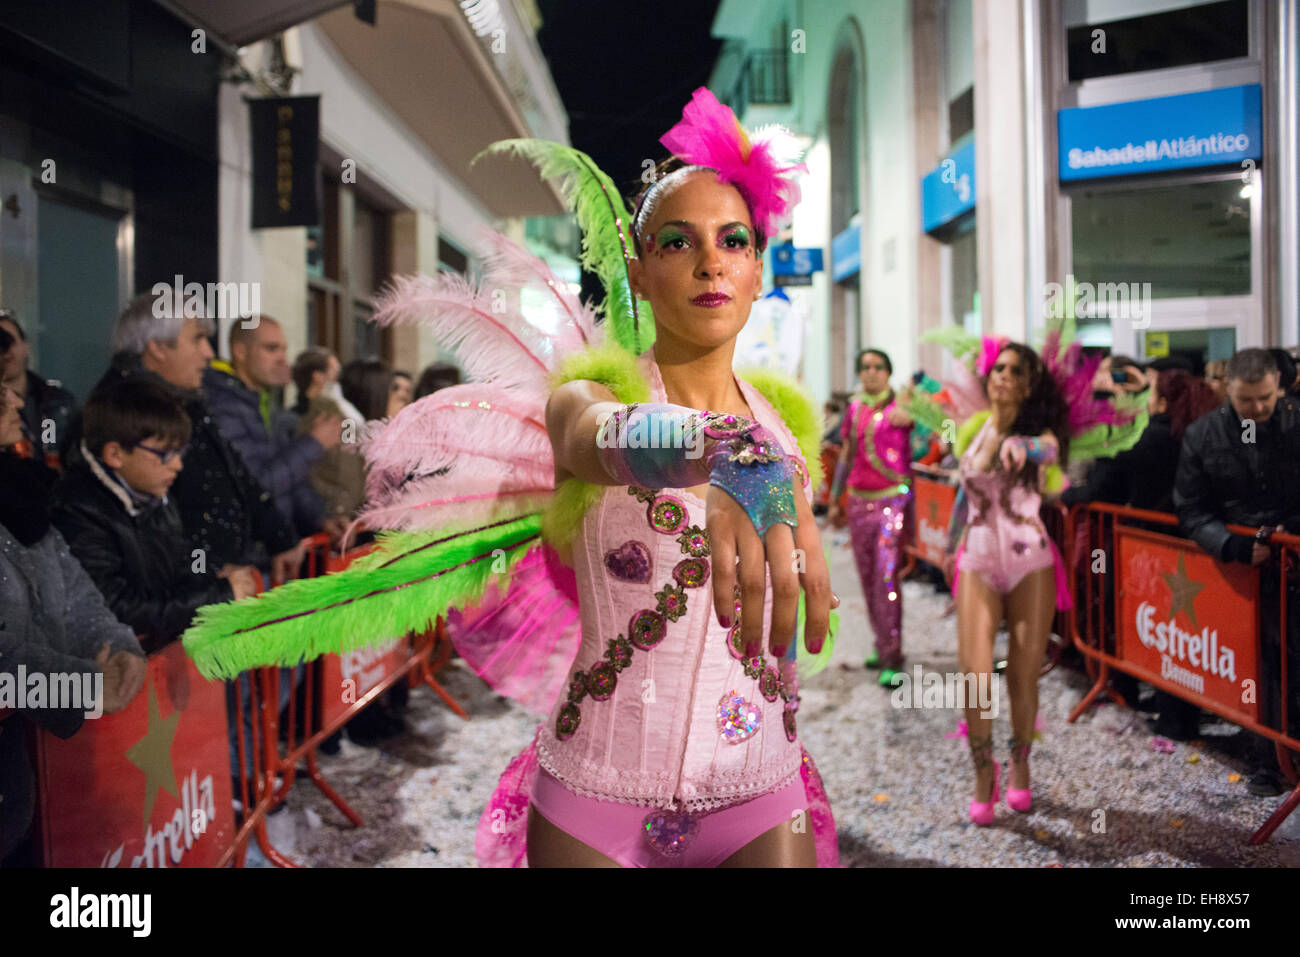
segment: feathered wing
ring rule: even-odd
[[[542,543],[541,518],[555,495],[553,454],[543,418],[550,377],[567,358],[603,338],[593,313],[539,260],[499,235],[487,238],[482,282],[474,285],[455,275],[396,279],[377,302],[377,323],[418,323],[454,355],[473,382],[439,391],[409,405],[390,421],[369,427],[363,446],[369,468],[363,521],[382,532],[376,550],[340,573],[286,584],[254,599],[203,608],[183,640],[201,673],[225,678],[252,667],[297,663],[327,652],[343,652],[429,628],[438,616],[459,608],[449,632],[468,663],[498,690],[516,697],[535,710],[547,710],[558,693],[578,646],[577,602],[571,574]]]
[[[639,354],[653,345],[655,332],[649,304],[638,302],[631,291],[626,262],[634,253],[631,236],[631,217],[615,184],[585,153],[562,144],[536,139],[507,139],[493,144],[480,154],[516,154],[532,162],[541,176],[555,184],[569,209],[573,212],[583,233],[581,260],[583,266],[599,277],[607,296],[602,308],[615,342],[634,354]]]

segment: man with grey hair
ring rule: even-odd
[[[1260,566],[1260,689],[1261,721],[1280,731],[1280,558],[1269,537],[1278,532],[1300,533],[1300,402],[1280,393],[1278,368],[1267,349],[1249,348],[1236,352],[1227,365],[1227,403],[1187,427],[1178,464],[1174,500],[1183,532],[1218,560]],[[1288,617],[1288,686],[1293,697],[1300,685],[1300,592],[1293,572],[1287,591]],[[1282,793],[1281,781],[1261,755],[1259,767],[1250,780],[1250,792],[1261,796]],[[1300,735],[1300,702],[1299,698],[1288,707],[1292,736]],[[1235,534],[1227,528],[1230,523],[1258,529],[1253,536]],[[1261,752],[1272,749],[1260,738]]]
[[[180,473],[170,492],[179,505],[184,530],[192,545],[203,552],[206,566],[224,571],[253,564],[279,582],[296,577],[303,555],[296,532],[221,433],[200,390],[204,371],[214,354],[206,337],[212,333],[212,321],[192,311],[175,316],[170,309],[171,297],[147,294],[136,297],[122,313],[111,339],[114,352],[111,369],[96,389],[109,382],[137,375],[154,375],[180,392],[193,425],[193,435]]]

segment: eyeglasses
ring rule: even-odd
[[[871,371],[885,371],[886,367],[882,364],[865,364],[860,367],[860,371],[868,372]]]
[[[182,458],[189,449],[189,445],[187,444],[178,449],[159,450],[140,443],[132,447],[128,451],[139,449],[146,451],[158,457],[162,465],[169,465],[178,458]]]

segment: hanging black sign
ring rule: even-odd
[[[252,229],[319,225],[322,203],[318,160],[319,144],[319,96],[249,99],[252,160]]]

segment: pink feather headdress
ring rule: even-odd
[[[709,167],[718,171],[719,180],[736,186],[750,203],[756,224],[769,237],[777,231],[802,196],[793,176],[796,172],[807,172],[806,164],[798,162],[800,152],[791,133],[779,125],[766,126],[750,134],[745,131],[730,108],[720,103],[709,89],[701,87],[694,91],[691,102],[683,108],[683,118],[659,140],[667,149],[687,163]]]
[[[986,335],[982,337],[980,351],[976,359],[975,372],[981,376],[988,376],[991,372],[998,356],[1009,340],[1005,337]]]

